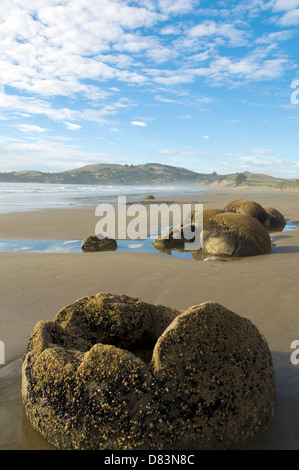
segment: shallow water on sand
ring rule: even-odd
[[[81,245],[83,240],[47,241],[23,240],[12,240],[0,239],[0,252],[42,253],[82,253]],[[150,237],[144,240],[117,240],[118,247],[115,251],[120,252],[128,252],[151,253],[160,254],[173,257],[187,259],[203,260],[199,250],[195,251],[186,251],[182,249],[164,250],[159,250],[152,245],[153,239]],[[294,230],[299,226],[289,220],[282,232],[286,232]]]

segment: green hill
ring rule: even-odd
[[[61,172],[52,173],[36,171],[23,171],[0,173],[0,182],[75,184],[130,185],[184,184],[189,183],[207,186],[240,187],[280,188],[299,189],[299,180],[295,179],[285,179],[275,178],[268,175],[251,173],[247,172],[224,175],[219,175],[215,172],[208,174],[198,173],[181,167],[177,167],[155,163],[146,163],[148,164],[136,165],[100,164],[95,164]]]

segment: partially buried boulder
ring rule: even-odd
[[[183,248],[185,243],[184,232],[184,226],[181,224],[171,228],[160,236],[155,239],[152,244],[158,250],[165,250],[170,249]]]
[[[263,225],[268,226],[269,224],[269,217],[267,213],[263,207],[258,203],[254,201],[248,200],[241,199],[232,201],[225,206],[224,210],[228,212],[233,212],[253,217],[260,221]]]
[[[174,249],[183,249],[186,243],[190,243],[194,238],[193,232],[199,228],[204,228],[210,219],[219,214],[224,212],[224,210],[211,208],[213,209],[205,209],[202,211],[192,211],[189,215],[184,221],[184,223],[171,228],[160,236],[154,240],[153,245],[156,249],[160,251],[164,251]]]
[[[285,228],[286,224],[286,221],[284,217],[277,209],[269,207],[264,207],[264,208],[268,215],[269,219],[269,230],[274,230],[281,231]]]
[[[271,240],[269,234],[259,221],[253,217],[236,213],[228,213],[219,214],[211,218],[205,226],[203,234],[203,250],[206,254],[218,256],[233,256],[240,257],[267,254],[271,252]]]
[[[213,302],[206,302],[183,312],[173,308],[145,303],[139,299],[102,293],[95,296],[85,297],[62,309],[52,321],[41,321],[34,327],[23,362],[22,375],[22,396],[26,413],[34,429],[38,430],[50,443],[60,449],[136,450],[141,449],[214,449],[239,448],[266,429],[273,418],[275,403],[275,384],[271,354],[265,339],[251,322]],[[147,344],[151,348],[149,361],[144,361],[135,354]]]
[[[115,239],[111,239],[106,237],[104,238],[100,238],[96,235],[92,235],[85,238],[82,243],[81,248],[84,251],[115,251],[117,248],[117,242]]]

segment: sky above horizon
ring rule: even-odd
[[[1,0],[0,19],[0,172],[32,170],[57,172],[95,163],[139,164],[152,162],[183,167],[199,172],[224,174],[249,171],[287,178],[299,178],[299,85],[298,52],[299,0],[243,0],[239,1],[173,0]]]

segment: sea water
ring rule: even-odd
[[[104,201],[116,203],[119,196],[125,195],[129,201],[141,199],[143,195],[150,193],[158,197],[174,197],[180,194],[197,197],[207,189],[203,188],[192,188],[172,186],[163,187],[159,186],[97,185],[45,184],[17,183],[0,183],[0,213],[27,211],[49,208],[65,208],[71,206],[81,206],[100,203]],[[81,245],[83,240],[66,240],[62,241],[8,240],[0,239],[0,252],[10,252],[71,253],[82,253]],[[131,252],[156,253],[179,258],[194,259],[193,252],[172,250],[160,252],[152,245],[153,240],[149,238],[145,240],[132,241],[128,240],[118,240],[117,252]],[[283,231],[290,231],[298,228],[297,224],[287,220],[287,224]]]
[[[31,211],[36,210],[54,208],[68,208],[72,206],[81,206],[96,205],[104,202],[117,203],[119,196],[126,196],[128,202],[141,200],[145,194],[153,194],[157,198],[167,197],[168,199],[179,194],[193,197],[197,197],[207,189],[193,187],[150,185],[146,186],[136,185],[96,185],[64,184],[22,183],[0,183],[0,214]],[[23,240],[8,240],[0,239],[0,252],[63,253],[82,253],[81,246],[82,240],[49,241]],[[159,253],[152,245],[153,240],[149,239],[137,241],[119,240],[117,251],[127,252],[128,251],[150,253]],[[173,256],[181,258],[192,258],[192,253],[174,251],[163,253],[167,256]]]
[[[157,197],[162,197],[167,195],[169,197],[181,194],[199,196],[199,191],[197,188],[170,186],[158,186],[102,185],[59,184],[25,183],[0,183],[0,213],[19,212],[36,210],[50,208],[66,208],[72,206],[84,205],[100,203],[104,200],[112,203],[117,201],[118,196],[125,196],[129,199],[141,199],[145,194],[152,193]],[[200,192],[206,191],[200,187]]]

